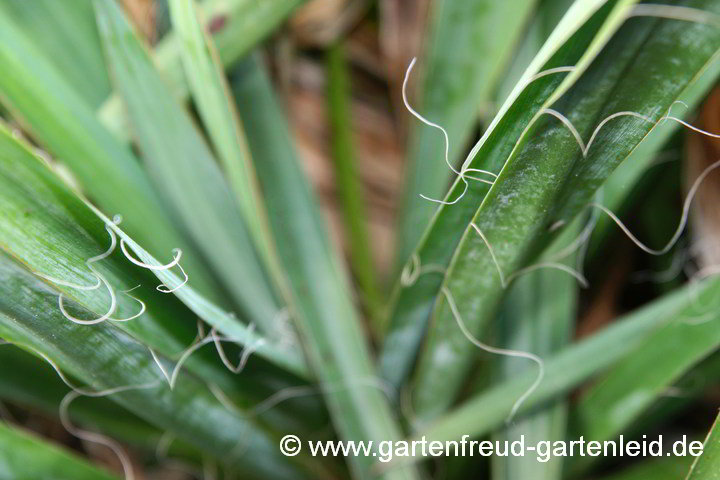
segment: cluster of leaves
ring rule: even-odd
[[[586,208],[601,192],[603,205],[619,212],[636,200],[630,195],[659,151],[678,130],[678,122],[659,122],[678,100],[695,107],[720,75],[720,1],[686,0],[663,6],[630,0],[524,0],[517,2],[442,0],[434,2],[417,99],[423,115],[446,127],[451,140],[447,159],[462,172],[455,176],[443,161],[445,143],[437,131],[419,125],[409,133],[407,185],[400,224],[395,285],[389,299],[384,299],[372,264],[349,127],[348,74],[341,44],[328,50],[329,101],[335,171],[350,239],[350,265],[364,309],[359,309],[344,265],[332,246],[263,62],[252,49],[301,4],[303,0],[168,0],[172,28],[151,51],[113,0],[0,0],[0,98],[4,109],[0,133],[0,337],[12,345],[0,347],[0,399],[50,413],[67,404],[67,388],[46,361],[88,392],[112,392],[99,398],[77,399],[68,413],[73,422],[123,442],[148,455],[173,437],[165,454],[197,469],[209,459],[223,465],[225,478],[420,478],[424,465],[377,465],[373,457],[350,457],[346,461],[280,454],[277,441],[288,432],[306,439],[374,440],[477,438],[554,440],[580,436],[600,441],[659,428],[706,390],[692,376],[718,383],[720,279],[697,278],[653,298],[588,338],[572,341],[580,289],[568,270],[603,256],[611,226]],[[0,478],[116,478],[12,425],[0,427]],[[584,458],[538,464],[534,458],[492,458],[492,478],[571,478],[596,466]],[[517,403],[537,378],[537,367],[526,359],[482,353],[467,335],[544,358],[544,376],[525,401]],[[673,468],[689,471],[688,459],[671,457],[628,469],[622,478],[676,478]],[[716,426],[689,477],[694,480],[716,479],[720,466]],[[237,376],[219,358],[199,322],[226,340],[228,352],[255,355]],[[502,105],[461,164],[481,106],[499,100]],[[448,459],[448,475],[461,478],[483,466],[479,459]],[[113,293],[117,304],[109,319],[84,326],[69,318],[96,319],[109,310],[105,288],[86,289],[98,279]],[[179,248],[188,283],[161,262]],[[108,234],[123,246],[89,268],[87,260],[108,250]],[[380,347],[375,355],[362,321],[365,312]],[[602,376],[571,402],[568,396],[577,386]],[[465,173],[487,171],[492,182],[477,182]],[[682,401],[664,396],[671,386],[685,392]],[[446,199],[439,204],[420,199],[420,195]],[[154,288],[160,282],[173,290],[167,294]]]

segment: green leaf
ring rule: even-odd
[[[0,347],[0,397],[4,401],[13,403],[27,409],[37,410],[56,418],[61,400],[70,390],[60,379],[52,367],[41,359],[15,346],[8,344]],[[162,432],[137,417],[125,409],[105,398],[95,398],[84,401],[78,400],[73,403],[70,413],[72,419],[86,425],[92,425],[104,433],[122,441],[153,450]]]
[[[86,194],[111,216],[121,214],[124,219],[124,227],[153,254],[165,259],[174,248],[181,248],[185,255],[187,271],[192,278],[191,284],[213,299],[223,298],[215,293],[217,289],[200,257],[173,225],[165,208],[138,161],[126,146],[120,144],[96,119],[94,111],[58,71],[50,61],[12,20],[11,16],[0,15],[0,81],[0,99],[40,144],[68,166]]]
[[[535,5],[535,0],[499,1],[477,0],[442,0],[431,3],[431,29],[426,57],[422,59],[423,77],[418,104],[422,115],[445,128],[450,138],[449,161],[455,166],[469,139],[477,120],[479,110],[488,102],[503,69],[512,57],[513,49]],[[422,235],[424,227],[438,205],[420,198],[419,194],[440,199],[446,191],[451,172],[444,161],[444,138],[441,133],[422,124],[415,124],[411,130],[409,145],[409,166],[403,201],[398,256],[400,264],[406,262]]]
[[[225,67],[229,67],[246,54],[260,41],[273,31],[289,16],[291,12],[307,0],[264,0],[260,2],[253,0],[206,0],[202,5],[205,18],[209,19],[208,29],[212,34],[220,60]],[[185,100],[189,94],[189,89],[180,57],[180,43],[171,31],[155,48],[154,61],[171,90],[178,99]],[[124,109],[122,99],[117,95],[112,95],[101,107],[98,114],[105,125],[119,138],[128,141],[130,137],[130,122]]]
[[[266,195],[269,216],[281,261],[289,277],[292,301],[290,306],[298,323],[298,329],[310,363],[319,380],[325,387],[326,399],[335,425],[342,439],[384,441],[400,438],[400,432],[377,380],[364,334],[348,290],[346,274],[330,244],[319,210],[295,153],[289,131],[266,76],[254,58],[248,58],[238,67],[233,84],[233,89],[251,147],[262,188]],[[363,479],[375,478],[373,457],[356,456],[349,459],[353,475]],[[412,470],[400,469],[384,474],[385,479],[405,479],[416,478]]]
[[[234,105],[229,94],[229,87],[215,47],[209,35],[205,33],[200,17],[200,12],[195,4],[195,0],[170,0],[169,5],[175,33],[180,42],[181,57],[186,77],[195,103],[234,193],[255,245],[262,255],[276,282],[281,284],[283,280],[270,236],[268,223],[249,149]]]
[[[498,332],[494,337],[493,343],[504,348],[533,353],[544,359],[560,351],[571,341],[575,318],[578,289],[576,280],[564,272],[556,270],[538,270],[520,278],[512,286],[501,309]],[[559,400],[538,411],[515,421],[493,435],[493,441],[510,442],[524,438],[530,444],[545,441],[565,440],[566,434],[567,403],[563,400]],[[559,480],[562,476],[563,462],[561,457],[554,457],[546,462],[539,462],[531,456],[513,457],[494,456],[491,461],[492,480],[531,478],[538,480]],[[494,360],[500,381],[537,367],[526,359],[501,356]],[[577,221],[576,227],[567,229],[546,255],[555,254],[576,237],[581,226]],[[576,261],[576,255],[572,255],[567,260],[571,267]]]
[[[117,480],[118,477],[88,463],[75,455],[28,432],[15,427],[6,426],[0,423],[0,479],[7,480],[44,480],[50,478],[57,480]]]
[[[690,466],[693,458],[688,455],[683,457],[674,456],[662,458],[654,458],[632,465],[618,472],[598,478],[600,480],[644,480],[650,478],[657,480],[676,480],[682,478],[685,474]]]
[[[719,415],[705,441],[702,455],[696,459],[687,477],[687,480],[716,480],[720,478],[720,417]]]
[[[541,250],[573,217],[590,203],[596,190],[618,164],[625,159],[661,118],[686,87],[710,62],[720,46],[720,30],[717,26],[677,20],[634,17],[624,23],[602,51],[597,53],[581,76],[575,71],[568,75],[578,79],[551,107],[571,122],[586,143],[603,120],[618,112],[638,112],[654,122],[624,116],[603,124],[587,153],[582,152],[577,140],[565,124],[553,115],[537,115],[516,146],[465,232],[446,274],[444,288],[453,295],[458,311],[473,334],[479,334],[493,315],[505,288],[499,271],[507,278],[533,260],[532,253]],[[420,358],[415,378],[417,412],[423,418],[434,418],[454,402],[476,349],[462,334],[445,299],[440,297],[434,307],[426,347]],[[720,6],[714,1],[686,2],[695,8],[716,11]],[[587,51],[591,53],[598,43],[597,37]]]
[[[2,249],[36,273],[75,284],[90,285],[95,283],[85,261],[106,250],[109,242],[104,226],[113,223],[69,190],[45,165],[0,125],[0,236]],[[194,317],[174,295],[161,294],[154,289],[158,279],[147,270],[133,266],[121,253],[117,253],[94,267],[116,291],[133,288],[140,283],[144,286],[132,292],[134,296],[145,302],[147,309],[141,321],[118,322],[119,326],[162,354],[171,357],[185,349],[196,335]],[[227,336],[250,345],[261,339],[246,327],[198,294],[187,285],[174,292],[196,309],[197,313]],[[95,318],[108,311],[108,296],[101,290],[80,290],[58,284],[65,296],[95,313]],[[281,349],[268,341],[257,349],[258,356],[275,361],[293,371],[305,371],[301,360],[291,350]],[[198,372],[225,388],[249,378],[243,375],[237,380],[214,363],[213,367],[200,359],[188,362],[188,368],[199,368]],[[120,293],[116,295],[118,306],[114,318],[127,318],[139,311],[138,301]],[[116,231],[144,261],[160,264],[115,226]],[[168,271],[155,271],[169,285],[178,285],[180,280]]]
[[[53,418],[57,417],[62,399],[70,391],[47,362],[12,345],[5,345],[0,350],[0,399],[36,413],[40,412]],[[68,413],[73,422],[144,451],[156,454],[158,443],[162,441],[165,433],[107,398],[82,398],[74,401]],[[199,466],[202,460],[202,453],[196,448],[180,440],[174,440],[167,451],[169,457],[187,462]]]
[[[330,46],[327,56],[328,82],[328,106],[331,131],[332,154],[335,178],[343,210],[343,218],[350,250],[350,263],[358,284],[362,299],[376,333],[381,330],[381,310],[383,302],[376,283],[376,273],[366,225],[367,219],[365,212],[362,186],[358,177],[352,137],[350,102],[350,81],[347,63],[345,59],[344,47],[340,42]]]
[[[275,437],[256,424],[257,420],[227,410],[195,376],[181,375],[173,390],[169,388],[146,346],[136,341],[108,323],[86,326],[67,321],[57,307],[57,292],[17,265],[3,254],[0,258],[0,337],[35,353],[39,352],[51,359],[66,373],[80,380],[91,391],[101,391],[123,387],[135,387],[112,394],[111,399],[159,428],[172,431],[175,435],[254,478],[293,478],[304,477],[295,466],[279,453]]]
[[[639,346],[654,332],[671,323],[696,318],[697,314],[697,304],[707,304],[713,301],[720,292],[720,279],[706,279],[695,285],[684,287],[648,304],[640,309],[617,320],[603,330],[586,339],[568,347],[545,362],[545,375],[537,389],[518,410],[519,415],[568,391],[587,379],[605,370],[624,358],[630,358]],[[417,439],[425,434],[428,441],[457,439],[462,435],[481,436],[501,425],[511,411],[514,400],[524,393],[537,377],[537,370],[530,369],[471,398],[448,414],[432,423],[428,428],[416,434]]]
[[[686,373],[667,390],[666,394],[657,399],[653,405],[634,422],[627,431],[626,437],[630,435],[638,437],[652,430],[657,424],[668,425],[694,409],[698,402],[703,402],[703,396],[707,394],[710,388],[720,380],[720,351],[716,351]]]
[[[74,89],[76,94],[84,98],[90,108],[95,109],[104,101],[110,92],[110,82],[105,66],[99,37],[95,24],[91,0],[75,0],[71,9],[62,2],[54,0],[6,0],[0,3],[0,11],[4,16],[8,16],[35,44],[53,64],[57,71],[66,78],[68,84]]]
[[[429,313],[441,286],[445,270],[467,226],[489,189],[488,184],[471,181],[463,200],[453,205],[441,205],[431,221],[414,253],[415,265],[412,260],[405,265],[405,271],[428,272],[418,276],[414,283],[396,285],[390,327],[383,346],[380,366],[381,376],[398,388],[410,373],[427,325]],[[468,158],[472,158],[469,168],[483,169],[498,173],[504,164],[518,139],[535,114],[560,84],[566,73],[560,72],[543,76],[532,81],[526,88],[522,88],[535,74],[577,63],[608,15],[611,6],[602,7],[603,2],[585,1],[575,3],[526,72],[518,85]],[[464,184],[457,180],[446,199],[455,200],[464,190]]]
[[[268,333],[277,327],[280,306],[262,265],[257,256],[246,225],[235,201],[210,150],[188,114],[174,99],[154,67],[148,54],[116,4],[110,0],[99,0],[95,2],[101,36],[115,83],[127,105],[139,146],[155,184],[172,209],[174,215],[182,224],[240,307],[242,315]]]
[[[522,40],[515,50],[514,57],[500,80],[497,90],[494,96],[497,104],[501,105],[509,96],[521,77],[567,11],[575,0],[539,0],[537,5],[532,14]]]
[[[617,364],[608,374],[584,394],[573,410],[578,435],[590,440],[604,441],[612,439],[627,429],[637,417],[662,396],[665,391],[704,358],[720,347],[720,331],[715,313],[704,314],[696,312],[694,316],[668,325],[653,333],[635,350],[633,354]],[[573,461],[576,470],[590,463],[590,458]],[[695,310],[705,310],[707,305],[696,306]]]
[[[65,281],[87,285],[93,285],[85,260],[107,249],[108,237],[102,226],[111,224],[110,220],[90,208],[65,187],[39,159],[34,157],[6,132],[0,128],[0,235],[2,248],[35,272]],[[224,392],[240,408],[251,408],[286,387],[304,385],[291,371],[306,377],[307,370],[299,353],[288,346],[279,346],[263,338],[205,299],[186,285],[176,292],[199,315],[222,333],[243,345],[255,349],[255,359],[238,377],[225,370],[209,346],[193,355],[185,364],[188,369]],[[118,253],[95,266],[117,293],[118,309],[113,318],[127,318],[139,311],[138,302],[118,291],[142,284],[141,288],[133,291],[133,295],[144,302],[147,308],[144,315],[131,321],[115,324],[163,356],[176,361],[196,336],[195,317],[172,295],[161,294],[154,290],[158,280],[148,271],[134,267],[123,255]],[[263,421],[277,428],[291,428],[297,432],[314,432],[326,422],[325,412],[315,397],[287,401],[263,415]],[[94,313],[74,314],[82,318],[96,318],[108,311],[108,299],[103,290],[81,291],[59,285],[65,298],[89,309]],[[116,231],[145,263],[160,264],[115,226]],[[169,285],[179,285],[178,277],[169,278],[159,275]],[[70,323],[69,319],[62,317],[65,323]]]
[[[627,159],[623,161],[609,177],[602,187],[601,191],[602,204],[619,215],[629,208],[630,196],[635,186],[651,166],[653,161],[657,159],[657,154],[670,137],[683,127],[676,122],[670,121],[660,123],[651,134],[644,138]],[[715,84],[720,75],[720,63],[717,56],[679,96],[678,100],[688,106],[676,105],[672,110],[672,114],[681,119],[686,119]],[[600,247],[610,233],[616,229],[616,225],[608,216],[598,217],[597,223],[593,230],[588,249],[588,257],[593,258],[599,253]]]
[[[239,322],[234,314],[226,312],[189,287],[185,286],[175,291],[174,295],[201,318],[239,343],[246,346],[253,345],[259,355],[265,357],[284,369],[301,377],[307,377],[309,374],[303,360],[296,349],[291,344],[282,346],[268,343],[265,338],[257,334],[250,328]],[[140,260],[147,264],[155,266],[163,265],[153,257],[119,228],[111,225],[111,227],[117,235],[123,239]],[[183,281],[169,270],[154,270],[156,277],[166,285],[180,285]],[[101,212],[95,211],[96,215],[102,219],[107,224],[111,224],[111,220],[103,216]],[[278,343],[289,339],[278,338]]]

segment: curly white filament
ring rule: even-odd
[[[163,366],[161,361],[152,349],[150,350],[154,360],[157,365],[166,379],[171,390],[173,390],[177,381],[179,374],[181,371],[184,364],[193,353],[203,346],[211,343],[214,339],[207,337],[194,343],[184,351],[176,363],[171,373],[168,372]]]
[[[191,355],[199,349],[204,346],[211,343],[215,344],[220,357],[223,363],[228,369],[234,373],[240,373],[246,365],[251,354],[258,350],[261,346],[265,344],[265,339],[261,338],[257,338],[250,344],[244,347],[239,362],[238,366],[233,366],[225,354],[224,349],[219,346],[220,342],[226,342],[238,344],[243,344],[238,340],[219,336],[213,328],[208,336],[197,339],[186,349],[181,354],[171,371],[164,366],[163,362],[154,350],[149,348],[152,357],[168,384],[171,390],[173,390],[184,365]]]
[[[562,271],[574,277],[584,289],[589,287],[589,283],[583,275],[575,269],[565,264],[554,262],[540,262],[518,270],[506,278],[509,284],[513,279],[530,272],[543,268],[548,268]]]
[[[421,275],[428,273],[436,273],[444,275],[446,271],[442,265],[433,265],[433,264],[421,266],[419,257],[417,253],[413,253],[410,259],[410,263],[406,264],[401,273],[400,278],[400,282],[403,287],[408,287],[413,285]]]
[[[480,228],[475,223],[471,222],[470,225],[480,237],[486,246],[490,254],[499,276],[502,288],[506,288],[512,280],[526,273],[542,268],[551,268],[565,272],[575,277],[583,287],[587,287],[588,283],[584,276],[576,270],[564,264],[553,262],[543,262],[531,265],[516,271],[506,277],[501,267],[493,249],[490,243]]]
[[[163,265],[151,265],[143,262],[135,258],[131,255],[127,249],[125,241],[122,237],[120,241],[120,246],[123,253],[127,259],[136,265],[146,269],[158,271],[165,270],[169,269],[177,265],[181,258],[182,254],[182,250],[178,248],[175,248],[172,250],[173,254],[173,259],[170,263]]]
[[[92,264],[106,258],[112,254],[116,247],[117,241],[115,234],[107,224],[105,228],[109,235],[111,240],[109,248],[104,252],[96,256],[89,258],[85,263],[102,284],[104,284],[108,290],[111,302],[108,311],[102,316],[92,320],[84,320],[73,316],[64,308],[64,296],[61,292],[58,297],[59,308],[64,316],[72,322],[83,325],[91,325],[100,323],[110,318],[117,308],[117,300],[115,292],[105,277],[105,276],[98,272]],[[92,290],[83,287],[82,290]],[[64,281],[63,284],[68,285]]]
[[[451,205],[457,203],[460,199],[464,197],[468,187],[468,183],[463,174],[454,167],[449,160],[449,136],[445,128],[427,119],[417,112],[410,104],[407,97],[407,86],[410,75],[416,62],[417,58],[413,58],[410,63],[406,71],[402,86],[402,96],[403,102],[407,110],[421,122],[442,132],[444,139],[444,159],[451,171],[460,177],[464,184],[464,190],[454,201],[447,201],[431,198],[420,193],[420,197],[431,202],[446,205]],[[484,182],[486,180],[479,180]]]
[[[168,270],[177,265],[184,277],[183,281],[178,285],[172,288],[165,285],[159,285],[155,288],[162,293],[171,293],[177,290],[186,284],[189,278],[185,271],[179,263],[182,256],[182,250],[178,248],[173,248],[173,260],[167,264],[163,265],[153,265],[145,263],[135,258],[127,249],[125,240],[121,237],[120,244],[121,250],[126,258],[134,264],[143,268],[155,271],[159,271]]]
[[[53,368],[61,380],[70,390],[61,401],[59,408],[59,417],[62,425],[68,432],[76,437],[86,441],[102,445],[110,449],[119,458],[126,480],[134,480],[135,476],[131,461],[120,444],[109,438],[100,434],[83,430],[75,426],[70,420],[69,409],[71,403],[77,398],[83,396],[97,398],[111,395],[131,390],[147,389],[156,387],[159,383],[155,381],[137,385],[121,386],[99,391],[91,391],[77,387],[70,381],[55,362],[42,352],[26,344],[8,342],[3,340],[0,344],[12,344],[30,350],[43,359]]]
[[[538,115],[547,114],[553,116],[561,121],[571,133],[575,139],[581,150],[582,156],[586,157],[590,148],[599,132],[607,123],[613,119],[624,116],[629,116],[637,118],[650,123],[656,123],[653,120],[646,116],[632,111],[625,111],[617,112],[606,117],[596,126],[587,144],[585,144],[577,129],[567,117],[561,113],[551,108],[545,108],[540,111]]]
[[[412,71],[418,58],[413,58],[410,63],[406,71],[402,86],[402,97],[404,105],[409,112],[420,121],[429,126],[440,130],[444,138],[444,160],[452,172],[456,174],[463,183],[463,191],[453,200],[446,200],[434,199],[421,194],[420,197],[431,202],[443,205],[453,205],[462,199],[466,193],[469,187],[467,179],[469,179],[490,185],[494,185],[494,180],[497,179],[497,174],[484,169],[467,168],[470,159],[474,157],[482,144],[482,140],[471,151],[463,164],[463,168],[459,171],[453,166],[449,159],[449,136],[446,129],[440,125],[427,119],[416,111],[410,104],[407,97],[407,85]],[[575,67],[569,66],[562,66],[539,72],[528,79],[523,86],[523,89],[536,80],[545,76],[557,73],[573,71]],[[467,175],[467,172],[474,172],[491,176],[493,180]]]
[[[402,96],[405,106],[411,114],[424,124],[437,129],[441,131],[445,139],[444,154],[445,161],[451,171],[458,175],[461,175],[460,171],[456,170],[449,160],[449,137],[446,130],[441,126],[427,119],[417,112],[409,103],[407,96],[407,86],[409,79],[411,73],[418,58],[414,57],[411,61],[406,71],[402,86]]]
[[[134,480],[135,476],[131,461],[124,449],[115,441],[110,438],[103,435],[78,428],[71,422],[68,411],[71,402],[82,395],[74,391],[69,391],[63,398],[60,404],[59,411],[59,419],[64,428],[72,435],[82,440],[97,444],[102,445],[111,450],[116,456],[120,462],[123,470],[125,480]]]
[[[665,246],[659,249],[652,249],[639,240],[623,223],[615,214],[606,207],[597,203],[590,203],[589,206],[599,209],[609,216],[628,237],[634,244],[647,253],[654,255],[662,255],[670,251],[680,237],[687,223],[691,204],[701,184],[708,175],[714,170],[720,166],[720,159],[703,170],[703,172],[698,176],[689,190],[683,205],[682,215],[678,226],[670,239]]]
[[[144,314],[146,310],[146,306],[145,302],[134,296],[129,294],[131,292],[136,289],[142,285],[138,285],[130,289],[121,291],[122,293],[131,298],[139,303],[141,307],[139,311],[133,315],[129,317],[119,319],[117,318],[110,318],[109,320],[116,322],[126,322],[134,319],[139,317]]]
[[[98,277],[107,288],[110,294],[111,302],[108,311],[103,315],[95,319],[89,320],[84,320],[73,316],[67,311],[64,305],[64,296],[61,292],[58,297],[58,302],[59,308],[64,317],[76,324],[85,325],[92,325],[101,323],[110,318],[117,308],[117,301],[115,292],[102,274],[96,273]]]
[[[163,293],[171,293],[177,290],[183,286],[188,282],[189,278],[182,266],[178,264],[177,266],[181,271],[184,277],[182,282],[176,286],[172,288],[170,288],[163,284],[157,286],[156,289]]]
[[[649,17],[664,18],[676,20],[686,21],[695,23],[720,26],[720,16],[710,11],[683,6],[656,4],[639,4],[633,6],[627,14],[627,18],[648,16]]]
[[[216,329],[212,327],[210,334],[216,347],[216,349],[221,360],[228,370],[236,374],[240,374],[245,367],[251,354],[253,353],[265,343],[264,338],[258,338],[250,344],[244,347],[237,366],[234,366],[227,357],[222,344],[223,339],[217,335]],[[248,331],[248,333],[251,337],[255,329],[255,324],[250,324]],[[229,339],[225,339],[226,341],[230,341]]]
[[[509,423],[514,417],[517,411],[527,399],[537,388],[540,384],[544,376],[544,363],[542,359],[534,354],[527,352],[490,346],[480,341],[469,331],[464,323],[451,294],[447,287],[442,287],[442,291],[447,301],[452,314],[463,334],[469,341],[482,350],[492,354],[518,358],[524,358],[532,361],[536,363],[538,367],[538,374],[535,380],[532,384],[514,403],[506,420]]]
[[[117,299],[115,291],[104,275],[97,271],[93,264],[108,257],[113,253],[117,245],[117,239],[115,234],[108,224],[104,226],[109,235],[110,239],[110,245],[104,252],[100,254],[87,259],[85,263],[97,280],[97,284],[90,286],[80,285],[43,274],[39,273],[35,273],[35,275],[58,285],[84,291],[89,291],[97,289],[101,285],[105,285],[110,296],[110,305],[107,312],[103,315],[97,318],[89,320],[78,318],[69,313],[65,306],[65,297],[63,293],[58,294],[58,305],[63,316],[74,323],[82,325],[92,325],[101,323],[107,320],[119,322],[124,322],[132,320],[144,314],[146,310],[146,306],[143,301],[128,293],[140,286],[140,285],[128,290],[120,291],[140,304],[140,308],[139,312],[129,317],[120,319],[112,317],[117,308]],[[112,221],[116,225],[120,223],[122,216],[116,215]]]

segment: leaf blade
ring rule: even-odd
[[[238,115],[229,95],[229,88],[215,47],[211,38],[203,29],[199,8],[195,5],[195,0],[170,0],[169,5],[175,34],[181,45],[180,54],[189,88],[232,188],[255,245],[264,259],[276,282],[282,283],[282,277],[270,235],[265,211],[249,149],[240,124]]]
[[[290,135],[267,77],[255,58],[249,58],[238,67],[233,88],[252,151],[256,158],[259,179],[265,192],[271,226],[276,239],[281,260],[290,280],[291,304],[301,338],[306,345],[308,360],[324,388],[331,415],[341,438],[348,440],[390,440],[400,438],[400,430],[377,382],[368,347],[348,290],[346,274],[331,246],[319,211],[295,154]],[[353,457],[350,464],[352,472],[359,478],[374,478],[373,457]],[[400,469],[387,473],[383,479],[416,479],[413,469]]]
[[[274,289],[257,255],[245,223],[214,159],[208,147],[187,113],[168,93],[163,81],[158,74],[142,44],[118,7],[110,0],[95,1],[102,40],[115,81],[128,108],[139,144],[155,184],[159,188],[172,210],[222,280],[223,286],[231,293],[249,322],[255,323],[266,332],[272,332],[280,307]]]
[[[391,325],[384,341],[380,363],[382,377],[397,388],[409,374],[426,328],[430,311],[442,284],[442,276],[464,232],[464,227],[472,218],[489,187],[482,183],[471,183],[465,194],[466,200],[451,206],[440,205],[414,253],[420,268],[428,264],[428,274],[419,276],[416,282],[404,286],[402,281],[395,287]],[[536,74],[576,63],[594,37],[609,13],[608,8],[601,8],[603,2],[586,1],[576,3],[569,11],[530,66],[480,141],[468,156],[473,159],[469,166],[499,173],[513,146],[535,114],[560,84],[565,72],[561,71],[530,81]],[[446,197],[448,201],[457,198],[465,188],[458,179]],[[403,267],[409,272],[415,269],[412,260]]]
[[[455,165],[472,132],[480,107],[490,99],[492,90],[499,78],[500,73],[512,54],[512,49],[533,9],[536,0],[526,0],[510,2],[488,2],[484,0],[444,0],[433,3],[427,56],[420,101],[421,113],[432,121],[441,125],[447,130],[450,137],[449,162]],[[440,199],[446,191],[451,172],[443,161],[444,147],[443,137],[439,132],[416,123],[411,130],[408,149],[409,169],[403,197],[398,258],[400,265],[407,260],[421,237],[423,229],[437,205],[420,198],[419,194]]]
[[[296,8],[307,0],[268,0],[261,2],[250,0],[211,0],[203,3],[203,10],[211,22],[207,27],[212,33],[222,64],[227,68],[250,51],[255,44],[266,36],[285,19]],[[183,100],[189,96],[189,90],[183,73],[178,42],[172,32],[156,47],[155,62],[177,98]],[[129,120],[118,95],[113,95],[99,108],[98,115],[104,125],[119,138],[128,141],[130,137]]]
[[[193,248],[183,237],[168,219],[169,215],[135,157],[126,146],[119,144],[95,117],[94,112],[67,82],[46,57],[13,22],[10,16],[0,15],[0,68],[8,73],[0,77],[0,99],[13,114],[42,145],[69,167],[87,195],[93,198],[101,208],[111,215],[122,214],[127,230],[153,253],[164,258],[175,248],[181,248],[186,254],[188,271],[193,275],[192,283],[206,294],[212,296],[216,285]]]
[[[343,208],[343,218],[350,250],[350,264],[356,278],[363,304],[366,308],[375,333],[380,332],[382,325],[381,311],[383,302],[377,284],[377,277],[366,225],[367,219],[365,212],[362,185],[358,179],[357,166],[352,139],[352,132],[350,104],[350,79],[343,45],[337,42],[328,49],[326,62],[328,71],[328,112],[332,136],[331,140],[332,156],[335,178]]]
[[[691,318],[697,314],[694,301],[709,302],[717,295],[720,284],[719,279],[705,279],[696,288],[686,286],[668,294],[621,318],[600,332],[568,347],[546,362],[545,379],[534,393],[518,410],[519,415],[541,402],[554,398],[622,359],[631,356],[636,348],[657,329],[673,321],[681,321],[685,317]],[[504,382],[472,398],[415,436],[425,435],[428,440],[449,440],[463,434],[478,436],[488,433],[495,427],[500,426],[513,407],[507,398],[516,398],[523,393],[535,378],[535,371],[529,371],[515,378]]]
[[[565,124],[554,115],[538,116],[516,148],[483,201],[454,255],[443,286],[453,294],[459,311],[466,320],[469,330],[477,334],[490,319],[504,290],[506,277],[526,266],[533,256],[557,234],[557,225],[565,225],[590,202],[596,189],[622,159],[626,158],[651,129],[686,86],[712,59],[720,44],[720,29],[706,25],[644,18],[631,18],[617,32],[578,80],[552,107],[569,119],[584,138],[589,138],[597,125],[618,112],[641,112],[648,121],[632,117],[602,124],[591,149],[581,152],[577,140]],[[474,347],[464,340],[445,301],[441,297],[435,304],[427,347],[420,360],[416,376],[418,414],[431,418],[451,404],[468,368]],[[651,65],[659,72],[657,88],[647,89],[647,72]],[[696,6],[713,10],[718,6],[712,2],[691,2]],[[441,366],[436,353],[443,350],[452,352]],[[688,48],[696,39],[703,45],[702,49]],[[476,271],[489,272],[478,276]],[[444,386],[438,391],[438,381]]]
[[[7,480],[21,478],[27,480],[39,480],[52,477],[61,480],[117,480],[118,477],[88,463],[68,451],[39,438],[23,430],[0,423],[0,463],[3,467],[0,471],[0,477]]]
[[[225,459],[250,475],[292,478],[302,474],[278,453],[273,437],[251,420],[229,411],[193,376],[182,376],[171,392],[146,346],[134,340],[126,334],[107,324],[100,324],[89,327],[68,322],[56,307],[56,292],[14,263],[4,253],[0,258],[0,274],[2,281],[0,296],[0,335],[5,339],[35,353],[39,352],[51,359],[65,372],[86,383],[90,392],[125,387],[133,387],[109,397],[142,418],[164,430],[172,430],[181,438],[216,457]],[[237,443],[236,432],[247,432],[247,448],[252,454],[246,456],[236,449]],[[36,315],[39,310],[45,314]]]
[[[543,359],[558,353],[571,342],[578,300],[578,286],[574,278],[558,270],[538,270],[518,279],[504,301],[499,318],[501,326],[495,341],[504,348],[531,353]],[[508,442],[524,439],[533,444],[542,441],[553,441],[566,439],[568,403],[566,398],[561,398],[549,403],[542,409],[516,420],[493,434],[493,441]],[[561,457],[556,457],[540,463],[533,457],[492,457],[491,470],[493,480],[525,478],[531,475],[538,480],[560,480],[565,465]],[[500,381],[536,367],[525,359],[499,357],[494,362]],[[581,228],[580,221],[575,226],[568,229],[553,245],[544,256],[549,257],[563,250],[577,235]],[[572,268],[577,262],[577,253],[562,262]]]
[[[92,285],[86,260],[106,249],[108,235],[103,226],[112,226],[147,263],[160,264],[100,212],[80,198],[66,186],[25,146],[0,125],[0,210],[3,214],[0,218],[0,247],[35,273],[75,284]],[[135,296],[144,301],[147,309],[142,322],[119,322],[119,326],[161,353],[171,356],[185,349],[195,335],[195,321],[173,295],[160,294],[152,287],[145,287],[135,292]],[[204,308],[199,311],[208,322],[230,337],[247,341],[248,345],[259,341],[260,337],[187,286],[175,292],[192,307],[197,304]],[[95,266],[113,288],[129,289],[140,283],[152,286],[156,283],[155,276],[148,271],[133,267],[121,254]],[[64,295],[99,315],[108,310],[108,298],[96,291],[83,291],[59,285]],[[129,316],[138,311],[137,302],[129,297],[117,294],[117,315]],[[289,360],[292,356],[268,342],[258,348],[258,355]],[[179,278],[167,271],[154,271],[168,285],[180,284]],[[225,387],[229,383],[211,369],[203,372]],[[302,362],[296,363],[298,356],[287,364],[290,371],[305,371]]]
[[[73,8],[67,8],[59,3],[51,0],[42,0],[30,2],[10,0],[0,3],[0,10],[6,16],[11,16],[15,24],[19,25],[24,32],[28,32],[30,37],[40,50],[44,52],[80,96],[84,97],[89,106],[95,110],[110,92],[110,82],[105,68],[97,30],[95,29],[94,16],[90,0],[81,0],[76,2]]]
[[[704,446],[703,454],[694,462],[688,474],[687,480],[717,480],[720,476],[720,416],[716,420],[707,437]]]

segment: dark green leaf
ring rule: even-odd
[[[637,112],[653,121],[624,116],[603,124],[587,153],[582,152],[577,140],[565,124],[553,115],[537,115],[517,145],[465,232],[447,271],[444,288],[453,295],[457,308],[472,333],[479,334],[494,314],[505,285],[499,271],[507,278],[533,260],[532,253],[541,249],[579,212],[589,204],[595,191],[619,163],[627,157],[689,84],[712,60],[720,45],[720,28],[714,25],[648,17],[630,17],[572,86],[552,105],[552,109],[568,118],[586,144],[603,120],[618,112]],[[420,359],[416,376],[416,406],[420,417],[433,418],[452,403],[467,373],[475,348],[460,332],[447,302],[441,297],[435,304],[425,350]],[[684,3],[700,10],[720,11],[720,5],[710,0]]]
[[[445,128],[450,136],[449,162],[455,165],[469,139],[480,111],[489,100],[501,73],[513,54],[513,49],[535,4],[535,0],[501,1],[475,0],[440,0],[431,3],[431,21],[426,58],[422,58],[423,77],[418,105],[423,116]],[[421,124],[412,127],[409,145],[409,169],[405,188],[398,257],[400,264],[406,262],[421,236],[426,225],[437,205],[420,198],[420,194],[441,199],[447,189],[451,173],[444,161],[444,139],[440,132]]]
[[[381,375],[396,387],[404,382],[411,370],[426,328],[429,314],[443,280],[442,272],[446,269],[456,247],[479,205],[489,189],[488,184],[471,181],[463,200],[453,205],[440,206],[414,253],[414,259],[405,265],[405,271],[428,272],[419,276],[414,283],[396,286],[390,329],[386,336],[381,358]],[[544,76],[533,81],[525,88],[521,88],[535,73],[574,64],[579,60],[607,17],[610,7],[598,9],[603,2],[588,1],[576,3],[525,74],[523,79],[486,132],[469,167],[483,169],[498,173],[510,154],[516,142],[534,115],[560,84],[567,73],[560,72]],[[447,198],[451,200],[458,198],[464,189],[464,184],[457,180]]]

